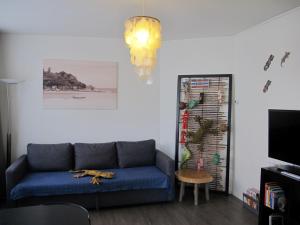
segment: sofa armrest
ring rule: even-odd
[[[27,172],[28,168],[27,163],[27,159],[26,155],[24,155],[20,157],[9,166],[6,170],[6,189],[7,199],[10,199],[10,193],[11,191],[18,182],[24,177]]]
[[[156,150],[156,166],[163,172],[167,175],[171,177],[173,177],[175,172],[175,167],[174,160],[173,160],[168,156],[162,152],[158,150]]]
[[[175,196],[175,165],[174,160],[173,160],[165,154],[162,152],[158,150],[156,150],[156,167],[157,167],[164,173],[168,176],[169,176],[170,181],[170,185],[168,193],[168,201],[173,201]]]

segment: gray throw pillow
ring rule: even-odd
[[[65,143],[63,144],[28,144],[27,149],[27,155],[29,167],[32,171],[66,171],[72,169],[73,161],[73,146],[69,143]]]
[[[133,167],[146,166],[150,166],[155,164],[155,158],[156,154],[155,145],[155,141],[153,140],[144,140],[146,141],[130,142],[117,142],[117,149],[118,155],[119,167],[124,168]]]
[[[87,169],[93,169],[97,170],[102,169],[107,169],[116,168],[117,166],[117,154],[115,146],[115,143],[106,143],[92,144],[80,143],[76,143],[74,146],[75,158],[75,168],[76,170]]]

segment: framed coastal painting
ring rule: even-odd
[[[117,80],[118,66],[116,62],[87,61],[79,60],[51,59],[45,59],[43,62],[43,102],[44,108],[51,109],[117,109]]]

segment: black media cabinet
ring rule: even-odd
[[[260,197],[259,208],[259,225],[269,225],[269,216],[272,214],[278,214],[283,215],[284,219],[284,225],[300,225],[300,182],[292,178],[285,176],[281,174],[282,169],[274,167],[270,167],[266,168],[262,168],[261,171]],[[269,208],[264,204],[265,192],[265,183],[269,182],[276,182],[279,186],[283,188],[287,202],[286,209],[284,213],[282,213],[278,210],[274,210]]]

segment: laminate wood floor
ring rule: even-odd
[[[232,196],[225,196],[221,194],[211,194],[211,200],[206,203],[204,199],[204,193],[201,193],[199,197],[199,206],[193,206],[193,197],[191,191],[187,191],[186,195],[181,203],[177,201],[170,203],[152,204],[136,206],[115,208],[101,209],[98,211],[90,211],[91,219],[91,225],[257,225],[257,216],[243,207],[241,201]]]

